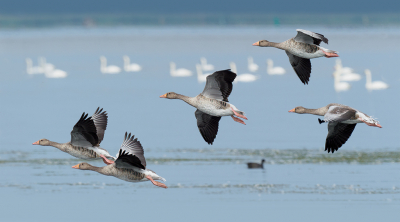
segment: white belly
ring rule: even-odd
[[[291,49],[287,51],[289,51],[292,54],[302,58],[311,59],[325,56],[324,52],[321,49],[313,53],[308,53],[301,50]]]
[[[228,108],[229,109],[218,109],[212,104],[202,104],[202,105],[197,107],[199,110],[207,114],[214,116],[229,116],[233,115],[233,114],[232,110]]]

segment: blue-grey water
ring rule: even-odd
[[[338,51],[344,65],[363,75],[362,81],[352,82],[350,91],[335,93],[332,76],[335,59],[320,58],[312,60],[312,72],[309,85],[304,86],[291,68],[285,53],[277,49],[255,47],[251,44],[262,39],[279,42],[295,36],[297,27],[157,27],[149,28],[120,27],[115,28],[97,28],[21,29],[0,31],[0,115],[0,186],[2,221],[64,221],[81,220],[94,221],[127,220],[201,221],[208,220],[336,221],[341,220],[373,221],[380,220],[396,221],[400,200],[399,128],[394,120],[399,107],[400,79],[397,68],[400,34],[400,28],[364,28],[344,29],[321,27],[299,27],[324,34],[330,42],[322,47]],[[32,146],[32,142],[45,138],[59,142],[69,142],[71,129],[83,112],[93,113],[99,105],[109,113],[109,123],[102,146],[113,154],[117,153],[125,132],[131,132],[139,138],[145,150],[148,167],[167,179],[167,190],[153,186],[150,182],[130,183],[93,172],[76,170],[70,167],[82,161],[50,147]],[[206,144],[197,130],[193,108],[181,101],[161,99],[160,95],[172,91],[194,97],[203,90],[204,83],[197,83],[195,65],[203,55],[217,70],[229,68],[229,62],[236,62],[239,74],[247,72],[247,57],[252,56],[260,68],[255,74],[261,76],[256,82],[235,84],[229,101],[248,115],[247,125],[238,124],[228,117],[222,118],[217,138],[212,146]],[[327,132],[326,125],[319,125],[316,116],[294,114],[286,112],[297,106],[317,108],[333,102],[341,103],[360,110],[378,119],[383,127],[382,129],[359,124],[346,144],[332,155],[323,151]],[[35,66],[38,56],[43,56],[58,68],[69,72],[66,79],[49,79],[41,75],[26,75],[25,58],[32,58]],[[101,74],[99,56],[107,56],[108,64],[123,66],[122,56],[126,55],[144,68],[141,72],[133,73],[122,72],[115,75]],[[391,86],[386,90],[367,92],[364,73],[367,68],[371,70],[373,80],[385,81]],[[169,75],[169,64],[172,60],[177,66],[193,70],[194,76],[185,78],[174,78]],[[280,76],[271,76],[266,73],[267,58],[273,59],[276,66],[285,67],[287,74]],[[266,158],[265,170],[247,170],[246,162],[257,161]],[[102,161],[90,161],[92,165],[103,166]]]

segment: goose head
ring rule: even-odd
[[[75,169],[85,170],[89,170],[92,166],[90,164],[86,163],[80,163],[71,167]]]
[[[266,40],[261,40],[257,42],[252,44],[253,46],[268,47],[270,46],[270,42]]]
[[[50,146],[50,141],[47,139],[42,139],[40,140],[39,140],[33,143],[32,145],[37,145],[46,146]]]
[[[178,99],[178,94],[174,92],[169,92],[165,94],[160,96],[160,98],[174,99]]]
[[[307,112],[304,111],[306,111],[304,107],[300,106],[296,107],[295,108],[288,111],[288,112],[292,112],[302,114]]]

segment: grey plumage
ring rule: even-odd
[[[311,70],[311,64],[310,59],[302,58],[292,54],[289,52],[285,50],[286,53],[289,59],[289,61],[295,72],[298,76],[303,84],[308,84],[310,78]]]
[[[329,122],[328,125],[328,134],[326,139],[325,150],[326,151],[334,153],[336,151],[348,140],[355,128],[356,124],[348,124],[337,122]]]
[[[328,39],[324,37],[324,35],[317,33],[312,32],[307,30],[297,29],[296,30],[298,33],[294,39],[296,41],[305,43],[309,44],[320,45],[321,41],[322,41],[327,44],[328,44]]]
[[[212,116],[207,114],[197,109],[195,112],[195,116],[197,120],[197,125],[200,132],[203,138],[207,143],[212,145],[216,136],[218,132],[219,122],[221,118],[222,117]]]
[[[118,158],[120,163],[124,162],[120,160],[123,158],[119,156],[124,153],[126,154],[124,158],[127,158],[129,165],[124,168],[126,168],[135,165],[135,167],[138,167],[138,160],[141,165],[142,165],[144,170],[146,167],[146,161],[144,155],[144,150],[141,144],[131,133],[127,134],[127,131],[125,134],[124,140],[116,157],[117,157],[116,163],[118,162]]]
[[[98,145],[100,144],[104,137],[104,134],[107,127],[108,117],[106,111],[103,111],[103,108],[98,107],[94,114],[92,115],[92,119],[95,125],[97,133],[98,139]]]
[[[88,147],[90,147],[98,145],[98,137],[96,132],[96,128],[93,121],[90,116],[89,118],[87,114],[83,113],[79,120],[78,121],[74,126],[72,131],[71,132],[71,144],[75,146]]]
[[[228,98],[232,90],[232,83],[236,77],[237,75],[228,69],[229,70],[224,70],[215,72],[211,75],[207,76],[207,79],[205,87],[202,93],[201,94],[206,97],[219,100],[228,102]]]
[[[340,105],[342,106],[333,105],[331,106],[330,106],[328,110],[324,116],[324,121],[329,122],[340,122],[352,119],[355,119],[356,110],[346,106]]]

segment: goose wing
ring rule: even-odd
[[[328,134],[326,139],[325,150],[326,151],[334,153],[336,151],[344,144],[345,144],[348,139],[351,135],[355,128],[356,124],[348,124],[336,122],[329,122],[328,125]]]
[[[81,117],[77,123],[76,123],[71,132],[71,144],[75,146],[88,147],[90,147],[95,146],[99,144],[99,140],[97,134],[96,128],[94,123],[91,117],[88,117],[88,114],[83,113]]]
[[[117,168],[128,168],[137,167],[143,169],[147,168],[146,167],[146,163],[144,155],[144,151],[142,146],[140,142],[139,142],[136,137],[134,140],[134,135],[131,135],[131,133],[127,134],[127,132],[126,131],[124,140],[116,157],[118,159],[115,161]]]
[[[324,37],[324,35],[317,33],[312,32],[307,30],[297,29],[297,34],[295,38],[294,36],[294,40],[298,42],[301,42],[309,44],[320,45],[321,41],[322,41],[327,44],[328,44],[328,39]]]
[[[304,84],[308,84],[310,76],[311,70],[311,64],[310,59],[307,59],[296,56],[287,51],[285,51],[289,58],[290,63],[292,66],[294,70],[302,82]]]
[[[228,98],[232,90],[232,83],[236,77],[237,75],[228,69],[229,70],[223,70],[215,72],[207,77],[205,88],[201,94],[206,97],[213,99],[215,99],[228,102]]]
[[[98,139],[98,145],[100,144],[104,137],[104,134],[107,127],[108,117],[106,111],[103,111],[99,106],[93,115],[92,114],[92,119],[95,125],[97,133]]]
[[[197,120],[197,125],[200,132],[203,138],[208,144],[212,144],[218,132],[219,122],[221,118],[222,117],[212,116],[207,114],[199,110],[195,110],[195,116]]]
[[[324,116],[324,121],[329,122],[341,122],[354,118],[357,111],[349,107],[343,106],[330,106],[327,112]]]

